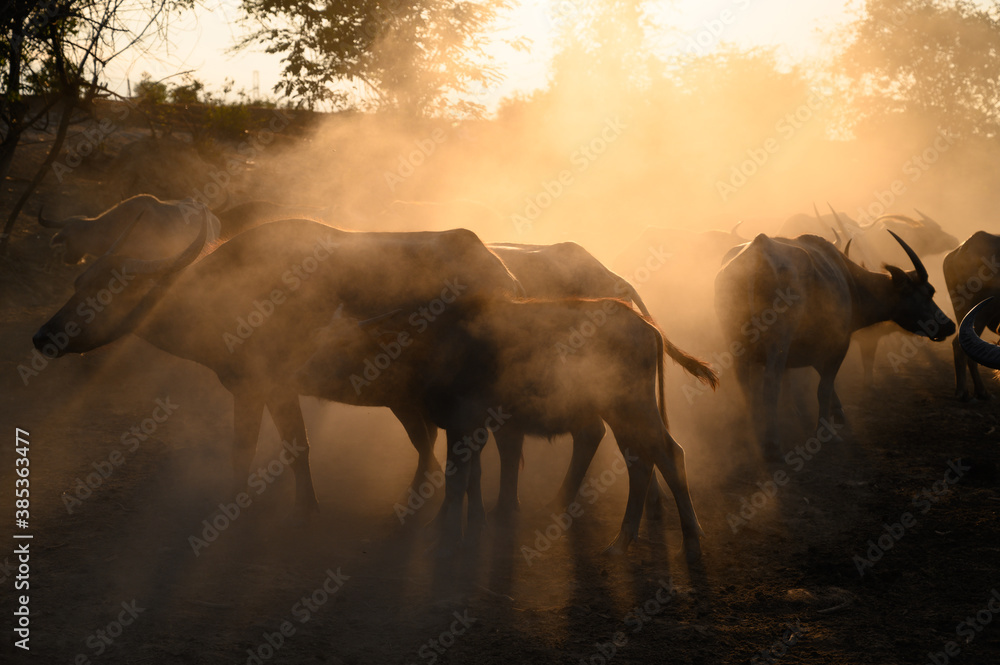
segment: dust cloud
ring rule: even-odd
[[[715,309],[714,282],[727,250],[762,233],[775,235],[788,218],[830,205],[862,226],[887,213],[930,216],[959,241],[991,223],[995,199],[991,172],[993,139],[918,113],[901,113],[890,123],[870,122],[831,62],[790,66],[768,50],[742,51],[724,48],[711,55],[658,58],[614,34],[595,37],[606,46],[597,53],[569,40],[544,90],[502,100],[493,114],[480,118],[415,117],[387,112],[342,112],[259,135],[251,158],[236,145],[217,144],[190,196],[225,181],[225,194],[209,201],[222,209],[255,199],[304,208],[324,224],[352,231],[437,231],[465,227],[488,243],[577,243],[634,286],[656,322],[674,345],[712,364],[722,381],[715,393],[667,361],[666,400],[672,435],[684,447],[695,506],[708,505],[717,518],[739,504],[724,488],[764,476],[733,372],[730,341],[722,336]],[[310,534],[290,536],[282,521],[294,498],[292,472],[278,464],[257,516],[234,525],[234,535],[204,552],[216,571],[244,548],[257,548],[274,562],[301,556],[317,569],[338,556],[349,558],[376,583],[370,606],[347,593],[364,618],[387,623],[400,613],[411,619],[412,637],[427,630],[404,603],[421,592],[400,582],[429,565],[419,527],[432,518],[442,498],[438,483],[425,496],[406,490],[418,458],[402,426],[385,407],[353,407],[302,397],[320,514]],[[67,408],[81,418],[98,406],[90,392],[142,369],[141,386],[111,391],[128,405],[170,393],[182,407],[154,439],[171,463],[165,470],[135,461],[145,475],[158,477],[151,489],[132,487],[121,499],[154,521],[130,535],[119,586],[138,584],[178,604],[181,596],[213,599],[211,575],[170,567],[174,552],[145,552],[169,532],[178,537],[179,547],[218,515],[219,496],[229,496],[233,398],[207,370],[128,340],[85,362],[76,358],[38,381],[81,382]],[[564,579],[545,579],[535,603],[582,602],[581,581],[590,581],[596,568],[581,552],[598,549],[616,535],[627,492],[627,478],[610,470],[620,455],[609,433],[597,453],[585,484],[599,500],[597,513],[572,537],[557,528],[550,544],[569,568]],[[520,483],[523,527],[514,541],[514,559],[545,543],[554,500],[573,451],[569,437],[527,438]],[[782,435],[790,446],[811,436],[816,417],[816,378],[813,370],[796,370],[783,385]],[[926,366],[947,374],[949,347],[918,343],[899,332],[882,340],[875,371],[898,385],[900,367]],[[852,348],[839,376],[838,391],[851,408],[867,400],[857,349]],[[538,569],[504,578],[505,561],[492,571],[491,593],[521,597],[542,574]],[[267,469],[280,458],[284,442],[266,415],[251,470]],[[266,570],[249,573],[243,601],[269,606],[261,588],[282,594],[301,582],[260,581]],[[483,492],[488,509],[496,499],[499,479],[498,454],[491,443],[483,453]],[[924,257],[942,309],[951,314],[938,254]],[[163,579],[147,579],[149,560],[169,568],[182,590],[168,593]],[[639,588],[614,587],[622,608],[642,597]],[[75,466],[64,459],[56,483],[73,488]],[[372,281],[400,286],[416,275],[369,275]],[[101,435],[113,439],[130,421],[122,412]],[[674,547],[681,539],[672,507],[665,525]],[[289,345],[307,345],[315,330],[298,330]],[[190,173],[179,173],[186,185],[169,189],[177,197],[191,191]],[[565,636],[573,626],[556,626],[552,634]],[[435,457],[445,464],[440,435]]]

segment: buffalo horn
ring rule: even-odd
[[[43,213],[44,205],[39,209],[38,216],[38,222],[40,226],[47,228],[62,228],[66,225],[65,222],[58,222],[54,220],[48,219],[44,217]]]
[[[123,263],[123,270],[139,275],[161,274],[170,275],[182,269],[194,261],[203,249],[207,235],[207,222],[201,225],[198,235],[191,244],[176,256],[157,260],[143,260],[131,258],[126,258]]]
[[[848,230],[836,211],[835,211],[832,206],[828,201],[828,206],[833,214],[834,218],[842,233],[845,238],[850,238],[852,237]]]
[[[914,210],[920,215],[921,219],[925,224],[928,223],[940,229],[940,224],[933,219],[926,215],[921,211],[917,209]]]
[[[981,365],[994,369],[1000,369],[1000,346],[986,342],[977,335],[975,329],[975,322],[977,313],[994,298],[990,297],[983,300],[968,312],[961,322],[959,330],[959,342],[964,352],[973,360]]]
[[[144,211],[138,214],[127,226],[111,246],[105,253],[106,256],[113,256],[125,243],[144,213]]]
[[[898,236],[894,231],[886,229],[896,240],[904,250],[912,262],[920,280],[924,282],[928,282],[928,273],[922,262],[914,250]]]

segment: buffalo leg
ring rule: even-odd
[[[477,542],[486,526],[486,515],[482,497],[481,480],[481,460],[480,451],[475,451],[470,461],[469,478],[466,494],[468,499],[468,540],[473,543]]]
[[[420,409],[409,405],[391,407],[392,412],[403,426],[412,444],[417,451],[419,456],[417,468],[410,488],[416,491],[420,484],[427,480],[428,473],[440,472],[441,468],[434,455],[434,445],[437,434],[437,428]]]
[[[835,407],[842,412],[842,408],[835,391],[835,381],[842,359],[842,358],[819,368],[820,380],[817,390],[818,408],[818,429],[824,428],[829,429],[829,425],[833,423],[832,416]],[[834,431],[834,439],[840,439]]]
[[[647,520],[657,521],[662,520],[663,516],[665,495],[661,488],[654,471],[651,476],[645,499],[645,515]]]
[[[664,427],[657,414],[656,418],[625,418],[618,422],[620,428],[615,430],[616,422],[610,422],[626,460],[632,459],[629,468],[629,495],[620,533],[608,549],[614,552],[623,552],[636,537],[643,507],[643,499],[652,475],[653,464],[660,471],[670,488],[676,502],[681,522],[686,559],[691,563],[700,559],[701,553],[699,538],[704,535],[696,515],[690,495],[687,479],[684,451]],[[637,454],[638,460],[629,456],[633,453]]]
[[[762,401],[761,388],[757,369],[750,361],[743,357],[734,360],[734,369],[738,383],[745,399],[746,409],[746,419],[755,443],[759,444],[764,440],[763,421],[764,406]]]
[[[291,465],[295,475],[296,487],[296,509],[305,515],[318,510],[318,503],[315,496],[309,463],[309,445],[297,393],[277,389],[267,400],[267,406],[283,441],[282,461],[288,464],[287,456],[292,455]]]
[[[987,390],[981,376],[980,369],[980,365],[970,358],[968,360],[968,364],[974,387],[975,398],[983,400],[991,398],[991,393]]]
[[[972,362],[964,352],[960,344],[959,336],[956,335],[952,341],[956,382],[956,387],[955,396],[959,399],[965,401],[970,399],[970,395],[966,386],[966,369],[968,365],[971,373]],[[961,317],[957,320],[961,321]]]
[[[874,385],[874,365],[877,353],[877,348],[882,335],[876,331],[866,331],[864,330],[857,333],[856,338],[860,349],[863,372],[863,386],[871,389]]]
[[[989,399],[991,395],[986,388],[981,377],[979,364],[967,356],[968,365],[973,383],[974,387],[974,394],[977,399]],[[986,327],[985,324],[980,324],[977,320],[974,324],[974,328],[977,338],[981,336]],[[958,335],[954,338],[958,341]]]
[[[519,508],[518,491],[519,469],[522,457],[524,434],[507,426],[497,429],[494,433],[500,458],[500,486],[498,499],[495,510],[498,518],[502,521],[508,521]]]
[[[642,515],[646,493],[652,477],[652,467],[649,462],[641,456],[628,463],[629,490],[625,513],[619,533],[613,542],[606,548],[606,552],[616,554],[624,554],[632,543],[638,538],[639,525]],[[633,453],[637,450],[634,446],[630,448],[629,443],[636,443],[627,437],[619,438],[616,433],[619,447],[626,460],[632,459]]]
[[[446,474],[445,487],[445,498],[438,515],[435,519],[441,530],[441,539],[439,547],[439,556],[449,556],[461,541],[462,531],[462,516],[464,501],[468,488],[473,465],[472,456],[476,454],[467,443],[472,438],[463,431],[453,429],[446,430],[447,444],[447,467],[450,473]]]
[[[831,397],[833,422],[836,422],[842,424],[846,424],[846,416],[840,399],[835,389],[833,389]]]
[[[762,414],[762,440],[765,456],[773,462],[781,459],[781,449],[778,439],[778,403],[782,377],[784,373],[787,359],[787,349],[774,348],[768,351],[763,374],[763,384],[761,390]]]
[[[686,473],[685,454],[682,447],[676,442],[665,428],[661,428],[665,447],[655,447],[652,453],[653,461],[666,481],[675,499],[681,522],[686,559],[690,562],[698,561],[701,556],[700,538],[704,533],[697,518],[690,495]]]
[[[233,469],[233,481],[235,493],[246,491],[249,476],[250,468],[254,458],[265,405],[263,398],[251,392],[235,391],[234,396],[234,443],[232,459]]]
[[[596,418],[581,428],[572,432],[573,440],[573,449],[570,464],[557,497],[558,507],[562,509],[574,500],[581,486],[587,470],[606,432],[606,428],[601,418]]]

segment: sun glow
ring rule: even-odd
[[[706,55],[729,43],[741,48],[776,47],[782,60],[790,63],[819,56],[827,47],[821,35],[851,18],[855,13],[835,0],[788,5],[777,0],[665,1],[644,4],[644,25],[649,51],[663,59],[676,55]],[[274,97],[281,70],[281,56],[251,49],[235,52],[232,47],[248,33],[248,27],[240,23],[239,0],[214,0],[202,10],[182,14],[171,21],[166,39],[151,43],[145,51],[115,61],[108,71],[111,90],[126,95],[129,81],[134,84],[145,71],[155,80],[167,79],[171,83],[180,83],[182,71],[204,82],[209,90],[217,93],[231,81],[232,90]],[[501,98],[544,88],[549,79],[552,61],[564,39],[573,33],[574,20],[597,5],[595,0],[549,0],[541,3],[519,2],[498,19],[485,53],[495,60],[503,80],[472,91],[472,98],[494,108]],[[528,51],[516,49],[511,42],[522,39],[531,45]]]

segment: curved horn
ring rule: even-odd
[[[928,281],[928,274],[920,259],[911,247],[900,238],[894,231],[886,229],[896,240],[904,250],[910,259],[921,281],[926,282]]]
[[[874,224],[886,220],[894,220],[902,222],[912,227],[917,228],[924,226],[924,224],[907,216],[899,214],[885,214],[876,218],[872,223]]]
[[[941,228],[939,223],[938,223],[933,219],[926,215],[921,211],[915,208],[913,209],[920,215],[921,219],[924,223],[929,223],[939,228]]]
[[[149,313],[162,299],[166,292],[174,282],[178,273],[197,258],[204,246],[207,235],[207,224],[203,224],[197,238],[184,250],[174,258],[157,261],[140,261],[126,257],[121,268],[124,273],[131,270],[130,266],[141,267],[145,264],[169,264],[161,268],[163,275],[153,287],[119,325],[110,339],[116,339],[134,330],[146,317]]]
[[[1000,346],[986,342],[977,335],[975,329],[975,322],[977,314],[986,304],[994,299],[990,296],[979,303],[967,313],[960,324],[959,333],[959,342],[964,352],[973,360],[981,365],[994,369],[1000,369]]]
[[[741,241],[746,241],[743,237],[738,234],[738,229],[743,222],[741,219],[733,227],[730,232],[730,235],[734,238]]]
[[[841,236],[834,227],[829,227],[833,233],[835,237],[835,241],[833,243],[835,247],[839,248],[843,245],[843,240]]]
[[[397,308],[386,313],[364,320],[358,322],[358,327],[365,328],[402,312],[402,309]]]
[[[814,212],[817,221],[821,226],[823,223],[822,216],[821,216],[815,203],[815,201],[813,204]]]
[[[198,235],[192,243],[176,256],[157,260],[143,260],[126,257],[122,265],[122,270],[138,275],[163,274],[168,276],[179,271],[194,261],[202,251],[206,241],[208,224],[204,223],[201,227]]]
[[[845,248],[844,246],[843,252],[844,256],[849,258],[849,254],[852,241],[853,243],[853,238],[850,238],[847,242]]]
[[[141,211],[128,225],[105,253],[105,256],[110,256],[115,254],[120,247],[122,247],[142,217],[145,211]]]
[[[828,206],[832,213],[836,222],[845,238],[852,238],[845,225],[830,203],[828,201]]]
[[[43,227],[48,228],[62,228],[66,226],[66,221],[58,222],[44,217],[43,213],[44,205],[39,209],[37,222]]]

